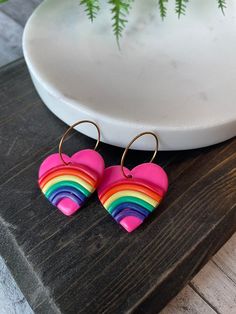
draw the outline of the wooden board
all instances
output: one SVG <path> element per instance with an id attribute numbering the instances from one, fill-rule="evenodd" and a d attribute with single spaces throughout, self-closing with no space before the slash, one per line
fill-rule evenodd
<path id="1" fill-rule="evenodd" d="M 216 264 L 211 260 L 200 272 L 197 277 L 193 279 L 192 284 L 194 289 L 202 292 L 203 298 L 208 300 L 219 313 L 236 313 L 236 304 L 235 300 L 236 296 L 236 284 L 220 270 Z M 226 302 L 222 302 L 222 300 L 226 300 Z M 211 289 L 213 285 L 214 289 Z M 214 275 L 212 278 L 212 273 Z"/>
<path id="2" fill-rule="evenodd" d="M 236 281 L 236 236 L 236 232 L 230 239 L 213 257 L 191 281 L 161 312 L 161 314 L 191 314 L 202 313 L 234 314 L 236 310 L 236 287 L 235 289 Z"/>
<path id="3" fill-rule="evenodd" d="M 203 300 L 188 284 L 175 298 L 175 299 L 168 304 L 161 313 L 162 314 L 198 314 L 196 313 L 203 314 L 214 314 L 216 313 L 208 303 Z"/>
<path id="4" fill-rule="evenodd" d="M 37 173 L 40 163 L 49 153 L 57 151 L 58 140 L 67 127 L 48 111 L 35 92 L 23 61 L 19 61 L 2 68 L 0 76 L 0 141 L 1 145 L 0 182 L 1 203 L 0 212 L 0 251 L 25 295 L 36 313 L 121 313 L 125 312 L 144 313 L 157 313 L 193 276 L 233 233 L 236 229 L 236 139 L 231 140 L 213 147 L 185 152 L 159 152 L 157 162 L 164 167 L 169 175 L 170 183 L 169 192 L 165 200 L 155 213 L 144 225 L 131 235 L 124 232 L 105 211 L 94 196 L 86 206 L 72 218 L 65 217 L 49 204 L 41 194 L 37 186 Z M 68 153 L 93 145 L 95 141 L 77 134 L 68 138 L 64 148 Z M 118 163 L 123 150 L 102 144 L 100 151 L 109 165 Z M 144 152 L 140 153 L 134 151 L 129 153 L 128 167 L 149 159 L 149 154 Z M 197 282 L 194 289 L 198 289 Z"/>

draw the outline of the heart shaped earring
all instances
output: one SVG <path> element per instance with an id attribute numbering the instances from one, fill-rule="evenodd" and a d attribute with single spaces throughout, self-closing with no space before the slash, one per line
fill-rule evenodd
<path id="1" fill-rule="evenodd" d="M 43 161 L 39 169 L 38 179 L 39 187 L 48 200 L 64 214 L 69 216 L 75 213 L 84 204 L 87 199 L 96 189 L 104 173 L 104 161 L 101 155 L 95 151 L 100 141 L 100 130 L 96 123 L 88 120 L 82 120 L 74 124 L 65 132 L 60 141 L 59 146 L 59 153 L 56 153 L 49 156 Z M 70 157 L 62 152 L 62 145 L 67 134 L 76 126 L 83 123 L 90 123 L 96 127 L 98 134 L 98 138 L 94 149 L 87 149 L 77 152 L 72 156 Z"/>
<path id="2" fill-rule="evenodd" d="M 126 231 L 131 232 L 143 223 L 144 219 L 150 215 L 161 202 L 168 188 L 168 178 L 166 172 L 159 165 L 152 163 L 158 151 L 158 139 L 155 133 L 151 132 L 143 132 L 136 136 L 127 146 L 122 156 L 120 165 L 112 166 L 105 169 L 103 179 L 98 188 L 98 196 L 102 204 L 115 220 L 126 229 Z M 124 163 L 126 155 L 130 147 L 136 140 L 145 135 L 152 135 L 156 141 L 156 148 L 150 162 L 141 164 L 130 170 L 124 167 Z"/>

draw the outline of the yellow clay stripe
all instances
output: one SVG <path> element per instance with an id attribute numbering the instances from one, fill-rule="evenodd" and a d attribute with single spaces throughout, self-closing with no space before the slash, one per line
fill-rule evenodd
<path id="1" fill-rule="evenodd" d="M 121 191 L 114 194 L 109 198 L 106 200 L 104 204 L 103 204 L 105 208 L 109 208 L 110 205 L 115 201 L 121 197 L 132 196 L 140 199 L 145 201 L 154 207 L 156 207 L 158 203 L 157 201 L 143 193 L 136 191 L 131 190 L 127 190 L 125 191 Z"/>
<path id="2" fill-rule="evenodd" d="M 84 180 L 76 176 L 70 175 L 62 175 L 55 178 L 54 178 L 46 183 L 42 189 L 42 190 L 45 194 L 49 188 L 53 185 L 62 181 L 71 181 L 76 182 L 81 185 L 90 192 L 92 193 L 94 191 L 94 187 L 89 184 Z"/>

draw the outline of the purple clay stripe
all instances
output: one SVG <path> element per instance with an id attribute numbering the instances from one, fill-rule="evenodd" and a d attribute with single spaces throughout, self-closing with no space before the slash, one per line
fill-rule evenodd
<path id="1" fill-rule="evenodd" d="M 145 217 L 147 217 L 150 213 L 149 211 L 140 205 L 135 203 L 129 202 L 123 202 L 125 203 L 120 204 L 114 208 L 111 214 L 114 218 L 119 214 L 122 210 L 127 209 L 133 210 L 141 214 Z"/>
<path id="2" fill-rule="evenodd" d="M 145 218 L 145 216 L 138 212 L 134 210 L 130 209 L 126 209 L 122 210 L 119 214 L 114 217 L 114 218 L 118 223 L 124 218 L 130 216 L 136 217 L 140 219 L 142 222 Z"/>
<path id="3" fill-rule="evenodd" d="M 84 202 L 85 201 L 87 197 L 82 192 L 75 188 L 68 186 L 65 186 L 58 188 L 49 195 L 49 198 L 48 196 L 49 201 L 53 202 L 53 201 L 55 197 L 63 192 L 67 192 L 74 195 L 75 196 L 82 202 Z"/>
<path id="4" fill-rule="evenodd" d="M 57 205 L 62 199 L 67 198 L 71 199 L 73 201 L 78 205 L 79 205 L 80 207 L 83 202 L 76 196 L 75 195 L 68 192 L 62 192 L 58 194 L 53 198 L 53 200 L 51 201 L 54 206 L 58 206 Z"/>

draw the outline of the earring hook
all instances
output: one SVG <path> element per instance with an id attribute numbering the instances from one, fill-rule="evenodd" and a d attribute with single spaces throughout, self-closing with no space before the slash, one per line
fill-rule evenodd
<path id="1" fill-rule="evenodd" d="M 138 139 L 143 136 L 148 135 L 152 135 L 155 139 L 156 143 L 156 147 L 154 151 L 153 155 L 150 161 L 150 164 L 154 160 L 157 154 L 158 150 L 159 143 L 157 135 L 153 132 L 149 131 L 145 132 L 143 132 L 139 134 L 131 140 L 129 144 L 126 147 L 121 158 L 121 163 L 120 163 L 122 174 L 123 174 L 125 178 L 129 178 L 133 177 L 130 175 L 126 175 L 124 170 L 124 166 L 125 158 L 127 154 L 128 151 L 133 143 Z"/>
<path id="2" fill-rule="evenodd" d="M 97 141 L 95 145 L 94 150 L 96 150 L 100 142 L 100 140 L 101 134 L 100 129 L 96 123 L 92 121 L 88 120 L 83 120 L 79 121 L 70 126 L 67 130 L 63 135 L 59 143 L 59 154 L 62 161 L 65 165 L 66 165 L 70 164 L 64 161 L 62 154 L 62 146 L 65 139 L 69 132 L 76 126 L 80 124 L 87 123 L 89 123 L 95 126 L 97 130 L 98 136 Z"/>

